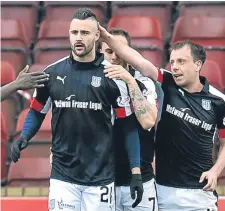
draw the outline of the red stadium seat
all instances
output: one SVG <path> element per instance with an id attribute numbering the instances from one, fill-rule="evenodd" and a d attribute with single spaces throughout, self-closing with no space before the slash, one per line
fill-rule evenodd
<path id="1" fill-rule="evenodd" d="M 19 70 L 20 72 L 27 62 L 26 54 L 27 56 L 27 45 L 28 47 L 27 40 L 27 35 L 26 37 L 24 26 L 22 22 L 17 20 L 3 20 L 5 19 L 1 20 L 1 50 L 2 58 L 0 59 L 8 61 L 13 65 L 17 75 L 18 74 Z"/>
<path id="2" fill-rule="evenodd" d="M 164 62 L 163 57 L 163 53 L 161 49 L 154 49 L 148 48 L 150 49 L 138 49 L 139 53 L 146 59 L 148 60 L 156 66 L 158 67 L 162 67 L 162 66 Z"/>
<path id="3" fill-rule="evenodd" d="M 116 17 L 112 17 L 112 18 L 108 24 L 108 28 L 119 28 L 123 29 L 129 33 L 131 37 L 132 41 L 132 47 L 133 47 L 139 51 L 143 56 L 144 57 L 149 60 L 155 65 L 161 67 L 163 63 L 163 56 L 162 58 L 163 50 L 163 43 L 161 29 L 160 24 L 157 18 L 148 16 L 147 17 L 141 16 L 131 16 L 133 17 L 125 16 L 120 16 Z"/>
<path id="4" fill-rule="evenodd" d="M 40 28 L 40 30 L 38 36 L 38 40 L 35 47 L 34 52 L 34 57 L 35 63 L 44 64 L 49 64 L 58 60 L 59 59 L 69 55 L 70 53 L 70 47 L 68 30 L 69 28 L 69 21 L 49 21 L 45 20 L 41 23 Z"/>
<path id="5" fill-rule="evenodd" d="M 27 37 L 25 33 L 25 28 L 24 24 L 20 21 L 16 20 L 8 20 L 2 19 L 1 22 L 2 27 L 1 34 L 2 47 L 14 48 L 16 47 L 24 49 L 27 49 Z"/>
<path id="6" fill-rule="evenodd" d="M 16 79 L 16 75 L 14 69 L 10 63 L 5 61 L 1 61 L 1 86 L 9 83 L 15 80 Z"/>
<path id="7" fill-rule="evenodd" d="M 87 7 L 91 9 L 95 13 L 97 17 L 99 22 L 103 24 L 107 20 L 105 19 L 106 15 L 106 2 L 102 1 L 55 1 L 45 1 L 44 3 L 46 10 L 46 19 L 49 20 L 61 20 L 59 21 L 66 20 L 71 21 L 74 14 L 77 9 L 83 7 Z"/>
<path id="8" fill-rule="evenodd" d="M 172 37 L 171 44 L 173 44 L 176 42 L 183 40 L 189 39 L 193 41 L 204 46 L 213 46 L 211 47 L 225 46 L 225 18 L 215 17 L 198 16 L 196 17 L 188 17 L 184 16 L 186 17 L 179 17 L 176 22 L 175 25 Z"/>
<path id="9" fill-rule="evenodd" d="M 206 77 L 210 85 L 214 86 L 214 87 L 223 92 L 225 87 L 222 80 L 222 76 L 221 71 L 219 67 L 216 62 L 211 61 L 207 60 L 209 61 L 206 61 L 200 73 L 202 76 Z"/>
<path id="10" fill-rule="evenodd" d="M 24 187 L 29 186 L 49 186 L 50 169 L 51 169 L 49 162 L 49 158 L 47 157 L 38 157 L 40 158 L 34 157 L 22 157 L 24 158 L 20 158 L 19 162 L 15 164 L 15 163 L 12 162 L 9 169 L 8 180 L 8 186 L 20 186 Z"/>
<path id="11" fill-rule="evenodd" d="M 112 16 L 154 16 L 159 19 L 163 32 L 163 36 L 166 37 L 170 36 L 171 27 L 172 7 L 173 2 L 164 1 L 160 2 L 160 1 L 156 2 L 150 1 L 112 1 Z M 128 22 L 131 23 L 133 22 Z"/>
<path id="12" fill-rule="evenodd" d="M 224 60 L 225 56 L 225 47 L 224 50 L 220 50 L 212 49 L 208 48 L 210 49 L 206 49 L 206 56 L 207 60 L 210 60 L 216 62 L 219 67 L 221 71 L 221 77 L 222 77 L 221 79 L 223 83 L 223 87 L 225 87 L 225 58 Z"/>
<path id="13" fill-rule="evenodd" d="M 199 15 L 202 16 L 222 17 L 225 17 L 225 2 L 223 1 L 179 1 L 178 7 L 179 15 L 182 16 L 186 16 L 190 17 Z"/>
<path id="14" fill-rule="evenodd" d="M 148 16 L 144 17 L 138 16 L 131 16 L 133 17 L 125 16 L 115 16 L 117 17 L 112 17 L 108 24 L 108 29 L 113 28 L 121 28 L 126 31 L 129 32 L 130 36 L 131 36 L 133 45 L 139 47 L 153 46 L 157 46 L 162 49 L 163 49 L 163 45 L 161 28 L 159 20 L 157 18 Z"/>
<path id="15" fill-rule="evenodd" d="M 37 31 L 36 26 L 38 15 L 38 8 L 39 2 L 31 1 L 2 1 L 1 4 L 1 18 L 4 19 L 11 19 L 20 20 L 24 25 L 26 34 L 28 38 L 28 44 L 35 40 Z"/>

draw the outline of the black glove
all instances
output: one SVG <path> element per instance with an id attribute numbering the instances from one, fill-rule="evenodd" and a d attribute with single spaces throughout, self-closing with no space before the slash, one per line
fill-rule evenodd
<path id="1" fill-rule="evenodd" d="M 14 163 L 16 163 L 20 157 L 20 151 L 21 151 L 25 148 L 27 147 L 28 143 L 27 139 L 25 137 L 21 136 L 20 138 L 12 143 L 11 150 L 11 158 Z"/>
<path id="2" fill-rule="evenodd" d="M 144 190 L 143 191 L 143 186 L 141 174 L 132 174 L 132 177 L 130 187 L 131 198 L 134 200 L 136 195 L 137 195 L 135 202 L 132 204 L 132 208 L 134 208 L 141 202 Z"/>

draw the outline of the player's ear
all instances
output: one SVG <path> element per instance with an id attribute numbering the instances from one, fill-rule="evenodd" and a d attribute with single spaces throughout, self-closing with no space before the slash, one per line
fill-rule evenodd
<path id="1" fill-rule="evenodd" d="M 98 29 L 95 35 L 95 41 L 98 41 L 100 37 L 100 31 Z"/>
<path id="2" fill-rule="evenodd" d="M 196 72 L 200 72 L 202 65 L 202 61 L 200 60 L 199 59 L 196 63 Z"/>

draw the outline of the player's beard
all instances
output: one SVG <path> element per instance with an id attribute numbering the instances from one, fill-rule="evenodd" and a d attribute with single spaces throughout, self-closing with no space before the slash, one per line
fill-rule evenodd
<path id="1" fill-rule="evenodd" d="M 85 46 L 87 45 L 83 44 L 83 50 L 81 51 L 77 51 L 75 45 L 77 44 L 75 44 L 72 46 L 71 47 L 74 54 L 79 57 L 84 57 L 90 53 L 93 49 L 94 47 L 94 43 L 90 43 L 92 44 Z"/>

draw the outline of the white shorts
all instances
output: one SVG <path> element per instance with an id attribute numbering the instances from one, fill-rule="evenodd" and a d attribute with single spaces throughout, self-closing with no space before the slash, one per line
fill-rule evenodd
<path id="1" fill-rule="evenodd" d="M 143 184 L 144 191 L 142 200 L 136 208 L 132 208 L 132 203 L 133 205 L 134 201 L 131 197 L 130 192 L 130 187 L 128 186 L 124 186 L 116 187 L 116 211 L 158 211 L 158 205 L 156 193 L 156 189 L 155 180 L 153 179 L 149 181 L 144 183 Z"/>
<path id="2" fill-rule="evenodd" d="M 217 203 L 217 198 L 212 191 L 204 191 L 201 189 L 192 189 L 176 188 L 165 186 L 164 186 L 157 184 L 157 191 L 158 199 L 159 211 L 176 211 L 180 210 L 185 211 L 216 211 L 218 210 Z"/>
<path id="3" fill-rule="evenodd" d="M 108 185 L 102 186 L 86 186 L 69 183 L 54 179 L 50 179 L 49 205 L 49 210 L 56 211 L 111 211 L 115 211 L 115 203 L 114 182 Z"/>

